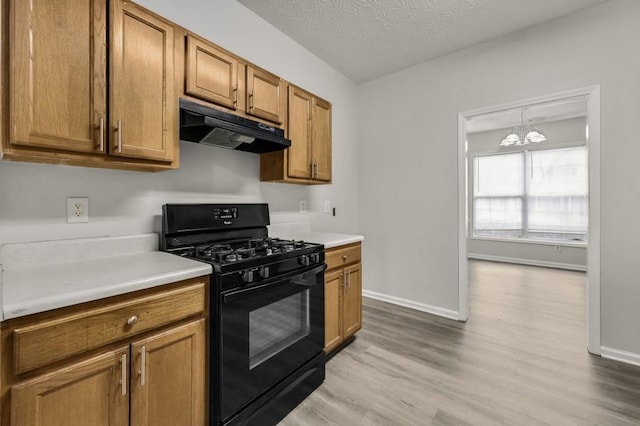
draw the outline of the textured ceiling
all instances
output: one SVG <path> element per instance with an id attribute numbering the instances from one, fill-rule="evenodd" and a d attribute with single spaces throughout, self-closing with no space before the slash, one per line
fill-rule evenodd
<path id="1" fill-rule="evenodd" d="M 421 63 L 439 56 L 486 41 L 492 38 L 546 21 L 607 0 L 238 0 L 238 1 L 356 82 L 362 82 Z"/>

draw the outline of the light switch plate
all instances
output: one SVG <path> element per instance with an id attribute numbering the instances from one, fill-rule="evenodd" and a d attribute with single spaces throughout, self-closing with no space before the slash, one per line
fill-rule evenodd
<path id="1" fill-rule="evenodd" d="M 304 214 L 308 213 L 307 212 L 307 201 L 305 200 L 300 200 L 299 205 L 299 213 Z"/>

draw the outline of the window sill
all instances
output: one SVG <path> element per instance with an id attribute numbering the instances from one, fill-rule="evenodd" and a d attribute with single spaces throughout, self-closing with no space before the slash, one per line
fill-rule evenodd
<path id="1" fill-rule="evenodd" d="M 543 240 L 524 239 L 516 238 L 502 238 L 480 237 L 469 237 L 470 240 L 493 242 L 520 243 L 528 244 L 545 245 L 551 246 L 570 247 L 579 247 L 586 248 L 589 242 L 583 241 L 565 241 Z"/>

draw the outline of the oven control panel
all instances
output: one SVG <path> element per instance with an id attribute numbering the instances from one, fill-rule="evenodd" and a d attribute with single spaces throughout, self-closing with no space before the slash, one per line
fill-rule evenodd
<path id="1" fill-rule="evenodd" d="M 227 207 L 223 208 L 213 208 L 213 215 L 215 220 L 225 220 L 236 219 L 238 216 L 238 207 Z"/>

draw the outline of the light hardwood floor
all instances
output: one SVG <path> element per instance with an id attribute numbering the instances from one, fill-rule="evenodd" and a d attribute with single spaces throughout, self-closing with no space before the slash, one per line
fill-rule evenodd
<path id="1" fill-rule="evenodd" d="M 328 362 L 325 383 L 282 421 L 280 425 L 477 425 L 494 424 L 517 425 L 590 425 L 640 425 L 640 368 L 587 354 L 585 339 L 585 273 L 481 261 L 470 261 L 470 319 L 465 324 L 370 299 L 364 297 L 363 328 L 358 334 L 356 341 Z"/>

